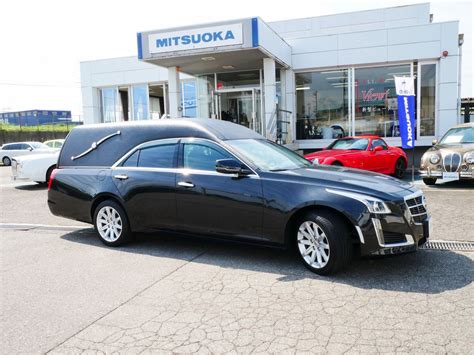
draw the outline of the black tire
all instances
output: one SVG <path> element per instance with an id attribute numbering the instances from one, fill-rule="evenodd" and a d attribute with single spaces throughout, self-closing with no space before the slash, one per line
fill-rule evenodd
<path id="1" fill-rule="evenodd" d="M 56 167 L 56 165 L 54 165 L 49 168 L 48 169 L 46 173 L 45 180 L 46 178 L 45 183 L 47 184 L 49 182 L 52 172 Z"/>
<path id="2" fill-rule="evenodd" d="M 327 275 L 335 273 L 349 265 L 353 254 L 352 249 L 353 246 L 349 230 L 345 222 L 341 217 L 334 213 L 323 211 L 311 211 L 298 218 L 295 225 L 294 237 L 297 253 L 300 259 L 307 269 L 315 273 L 321 275 Z M 313 266 L 320 260 L 324 260 L 321 253 L 321 258 L 317 257 L 316 249 L 312 248 L 313 252 L 303 257 L 303 251 L 308 251 L 311 247 L 303 245 L 303 239 L 309 240 L 300 233 L 300 228 L 307 231 L 304 227 L 306 222 L 312 222 L 320 228 L 324 234 L 324 238 L 321 239 L 321 242 L 329 245 L 328 250 L 325 254 L 328 258 L 325 265 Z M 313 265 L 309 259 L 313 258 Z M 316 257 L 312 256 L 316 253 Z"/>
<path id="3" fill-rule="evenodd" d="M 425 185 L 430 185 L 428 186 L 434 185 L 436 184 L 437 178 L 423 178 L 423 181 Z"/>
<path id="4" fill-rule="evenodd" d="M 399 158 L 396 162 L 394 172 L 394 176 L 399 179 L 401 179 L 404 177 L 406 170 L 406 166 L 405 161 L 403 158 Z"/>
<path id="5" fill-rule="evenodd" d="M 330 165 L 337 166 L 343 166 L 343 164 L 341 162 L 337 161 L 334 162 Z"/>
<path id="6" fill-rule="evenodd" d="M 100 239 L 105 245 L 113 247 L 119 246 L 129 242 L 132 238 L 132 234 L 129 225 L 128 218 L 123 208 L 118 203 L 113 200 L 105 200 L 98 205 L 95 210 L 93 219 L 94 227 Z M 106 211 L 115 211 L 108 216 L 112 216 L 110 223 L 117 227 L 117 224 L 113 224 L 112 220 L 116 220 L 116 213 L 120 217 L 121 225 L 120 233 L 113 233 L 119 229 L 109 228 L 107 229 L 108 222 L 104 222 L 103 218 L 107 216 Z M 109 235 L 105 236 L 106 234 L 105 230 L 111 230 Z M 99 215 L 100 212 L 104 212 L 104 214 Z M 101 228 L 103 232 L 100 232 Z"/>
<path id="7" fill-rule="evenodd" d="M 2 162 L 4 166 L 10 166 L 11 164 L 11 159 L 8 157 L 6 156 L 2 158 Z"/>

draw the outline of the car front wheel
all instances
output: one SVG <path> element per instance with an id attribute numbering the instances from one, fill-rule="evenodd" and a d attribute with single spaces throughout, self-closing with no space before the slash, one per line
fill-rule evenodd
<path id="1" fill-rule="evenodd" d="M 435 185 L 437 180 L 436 178 L 423 178 L 423 181 L 425 185 Z"/>
<path id="2" fill-rule="evenodd" d="M 11 165 L 11 161 L 9 157 L 3 157 L 2 162 L 4 166 L 9 166 Z"/>
<path id="3" fill-rule="evenodd" d="M 94 226 L 102 242 L 108 246 L 118 246 L 128 242 L 131 238 L 131 232 L 129 226 L 128 219 L 124 210 L 118 203 L 112 200 L 107 200 L 100 203 L 95 210 L 94 217 Z"/>
<path id="4" fill-rule="evenodd" d="M 296 238 L 297 252 L 303 263 L 308 269 L 317 274 L 324 275 L 334 273 L 347 266 L 350 262 L 352 255 L 352 243 L 348 229 L 345 223 L 340 217 L 333 213 L 312 211 L 301 217 L 296 224 Z"/>

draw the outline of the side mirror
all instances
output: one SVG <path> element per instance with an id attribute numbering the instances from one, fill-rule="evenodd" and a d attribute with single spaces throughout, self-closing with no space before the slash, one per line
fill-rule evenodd
<path id="1" fill-rule="evenodd" d="M 377 146 L 375 147 L 374 147 L 372 151 L 374 152 L 372 153 L 375 153 L 379 151 L 382 151 L 383 149 L 383 147 L 381 146 Z"/>
<path id="2" fill-rule="evenodd" d="M 433 146 L 437 144 L 438 144 L 438 140 L 436 139 L 435 138 L 432 142 L 432 144 Z"/>
<path id="3" fill-rule="evenodd" d="M 239 162 L 233 159 L 222 159 L 216 161 L 216 171 L 220 173 L 228 174 L 247 175 L 248 171 L 247 170 L 242 168 L 242 164 Z"/>
<path id="4" fill-rule="evenodd" d="M 34 149 L 32 147 L 28 147 L 27 150 L 32 151 Z"/>

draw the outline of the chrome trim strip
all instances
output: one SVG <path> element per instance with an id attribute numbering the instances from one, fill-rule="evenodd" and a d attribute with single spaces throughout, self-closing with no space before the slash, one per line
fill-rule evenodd
<path id="1" fill-rule="evenodd" d="M 359 237 L 361 243 L 364 244 L 365 244 L 365 240 L 361 229 L 360 227 L 356 225 L 355 227 Z"/>
<path id="2" fill-rule="evenodd" d="M 122 134 L 120 130 L 116 131 L 116 132 L 104 137 L 98 141 L 92 143 L 90 148 L 80 154 L 76 156 L 71 156 L 71 160 L 75 160 L 80 158 L 88 154 L 94 150 L 100 145 L 106 141 L 107 140 L 117 135 L 118 135 Z"/>

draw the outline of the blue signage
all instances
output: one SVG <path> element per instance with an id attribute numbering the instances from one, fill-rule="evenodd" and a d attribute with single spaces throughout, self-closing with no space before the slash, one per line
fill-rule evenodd
<path id="1" fill-rule="evenodd" d="M 233 32 L 229 30 L 225 34 L 221 31 L 215 32 L 208 32 L 190 35 L 186 35 L 166 38 L 160 38 L 156 39 L 156 47 L 163 47 L 172 46 L 187 45 L 191 43 L 196 44 L 203 42 L 215 42 L 233 39 L 235 39 Z"/>
<path id="2" fill-rule="evenodd" d="M 414 81 L 414 77 L 400 77 L 394 76 L 396 89 L 398 96 L 398 107 L 399 127 L 402 144 L 402 148 L 407 149 L 413 149 L 415 146 L 415 102 Z"/>

